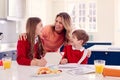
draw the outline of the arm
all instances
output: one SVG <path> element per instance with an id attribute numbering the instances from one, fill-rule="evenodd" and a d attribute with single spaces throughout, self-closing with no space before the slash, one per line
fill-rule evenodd
<path id="1" fill-rule="evenodd" d="M 25 40 L 18 40 L 17 49 L 17 60 L 18 64 L 23 65 L 30 65 L 31 61 L 32 60 L 27 57 L 27 56 L 29 48 L 29 45 L 27 41 Z"/>
<path id="2" fill-rule="evenodd" d="M 88 50 L 87 57 L 89 58 L 91 55 L 91 50 L 87 49 Z"/>
<path id="3" fill-rule="evenodd" d="M 66 47 L 64 47 L 63 50 L 64 54 L 62 60 L 61 59 L 60 64 L 64 64 L 68 63 L 67 55 L 66 51 Z"/>

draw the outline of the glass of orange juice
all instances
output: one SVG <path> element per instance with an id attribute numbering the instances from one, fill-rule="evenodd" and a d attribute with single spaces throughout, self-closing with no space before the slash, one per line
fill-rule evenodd
<path id="1" fill-rule="evenodd" d="M 95 70 L 96 73 L 101 74 L 102 74 L 104 66 L 105 66 L 105 60 L 94 60 Z"/>
<path id="2" fill-rule="evenodd" d="M 12 64 L 11 57 L 4 57 L 3 59 L 2 57 L 3 64 L 3 68 L 6 69 L 10 69 L 11 67 L 11 62 Z"/>

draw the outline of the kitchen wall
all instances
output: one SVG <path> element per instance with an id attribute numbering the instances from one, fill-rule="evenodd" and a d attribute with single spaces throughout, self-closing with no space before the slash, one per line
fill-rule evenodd
<path id="1" fill-rule="evenodd" d="M 96 0 L 97 2 L 97 25 L 98 31 L 93 33 L 88 33 L 91 35 L 93 35 L 93 41 L 107 41 L 111 42 L 110 41 L 114 44 L 116 44 L 114 45 L 120 44 L 120 40 L 118 36 L 119 36 L 120 32 L 119 31 L 119 35 L 116 31 L 117 28 L 115 27 L 117 26 L 115 18 L 116 17 L 115 8 L 116 3 L 115 1 L 117 0 Z M 43 22 L 44 25 L 49 24 L 54 22 L 56 14 L 60 12 L 65 11 L 66 4 L 65 6 L 64 2 L 66 1 L 70 1 L 68 0 L 26 0 L 27 6 L 26 11 L 27 11 L 25 20 L 28 18 L 28 17 L 33 16 L 37 16 L 41 18 Z M 24 21 L 22 24 L 22 31 L 25 31 L 25 26 L 24 28 L 26 21 L 25 21 Z M 75 0 L 77 1 L 83 1 L 81 0 Z M 70 0 L 73 1 L 74 1 L 74 0 Z"/>
<path id="2" fill-rule="evenodd" d="M 115 29 L 114 31 L 115 27 L 115 21 L 114 17 L 115 19 L 115 15 L 114 8 L 115 10 L 114 6 L 115 6 L 114 2 L 115 0 L 90 0 L 92 1 L 97 1 L 97 27 L 98 31 L 96 32 L 90 33 L 88 34 L 93 36 L 93 41 L 106 41 L 106 42 L 108 41 L 114 43 L 112 44 L 116 44 L 116 41 L 114 39 L 115 35 L 114 33 Z M 68 0 L 53 0 L 53 7 L 54 5 L 53 10 L 54 14 L 53 12 L 53 17 L 58 13 L 62 11 L 65 11 L 65 6 L 67 6 L 63 3 L 66 1 L 70 1 Z M 82 0 L 70 0 L 73 1 L 84 1 Z M 89 1 L 91 1 L 89 0 L 87 0 Z"/>
<path id="3" fill-rule="evenodd" d="M 94 41 L 110 41 L 114 44 L 115 44 L 114 37 L 114 31 L 115 27 L 114 20 L 114 0 L 97 0 L 97 20 L 98 24 L 97 22 L 98 31 L 95 33 L 90 33 L 93 34 L 94 38 Z"/>
<path id="4" fill-rule="evenodd" d="M 120 36 L 119 38 L 120 34 L 120 0 L 115 0 L 115 4 L 114 2 L 115 8 L 115 25 L 114 36 L 115 34 L 114 40 L 116 45 L 120 45 Z"/>
<path id="5" fill-rule="evenodd" d="M 16 30 L 17 30 L 16 27 L 16 22 L 14 21 L 7 21 L 4 23 L 0 23 L 0 32 L 2 32 L 4 37 L 3 38 L 0 42 L 1 43 L 13 43 L 17 42 L 18 36 L 18 34 Z"/>

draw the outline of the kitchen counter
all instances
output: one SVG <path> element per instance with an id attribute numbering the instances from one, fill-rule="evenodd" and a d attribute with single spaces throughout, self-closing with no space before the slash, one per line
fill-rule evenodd
<path id="1" fill-rule="evenodd" d="M 113 43 L 110 41 L 89 41 L 86 43 Z"/>
<path id="2" fill-rule="evenodd" d="M 80 72 L 76 73 L 75 73 L 79 66 L 79 69 L 83 69 L 80 71 L 85 72 L 89 70 L 93 70 L 92 69 L 94 70 L 94 65 L 80 65 L 78 66 L 77 64 L 71 65 L 71 64 L 66 68 L 67 67 L 63 65 L 63 66 L 64 67 L 59 69 L 62 70 L 62 71 L 63 72 L 58 75 L 54 74 L 56 75 L 52 74 L 54 75 L 36 75 L 36 73 L 40 67 L 36 66 L 32 66 L 18 65 L 16 61 L 12 61 L 12 65 L 10 70 L 0 70 L 0 80 L 81 80 L 79 79 L 84 80 L 120 80 L 120 78 L 118 77 L 110 77 L 108 76 L 104 77 L 101 75 L 97 75 L 93 72 L 92 74 L 92 72 L 87 74 L 88 73 L 82 74 L 78 73 Z M 108 67 L 118 69 L 120 69 L 120 66 L 105 66 Z"/>
<path id="3" fill-rule="evenodd" d="M 17 43 L 0 43 L 0 52 L 3 52 L 16 50 L 17 46 Z"/>
<path id="4" fill-rule="evenodd" d="M 89 48 L 91 51 L 110 51 L 108 52 L 112 51 L 116 52 L 120 52 L 120 46 L 114 45 L 95 45 Z"/>

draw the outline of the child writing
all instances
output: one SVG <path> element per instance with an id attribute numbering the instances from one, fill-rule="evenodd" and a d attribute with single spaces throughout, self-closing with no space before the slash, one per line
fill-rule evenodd
<path id="1" fill-rule="evenodd" d="M 83 30 L 78 29 L 78 30 L 73 31 L 72 35 L 71 44 L 72 45 L 66 45 L 63 50 L 64 54 L 64 55 L 60 63 L 62 64 L 71 63 L 86 64 L 87 64 L 88 60 L 88 58 L 90 55 L 90 51 L 85 49 L 83 46 L 89 39 L 89 37 L 87 33 Z"/>
<path id="2" fill-rule="evenodd" d="M 41 19 L 37 17 L 32 17 L 28 18 L 26 25 L 26 32 L 27 38 L 26 40 L 22 39 L 23 40 L 18 40 L 17 47 L 17 60 L 18 64 L 23 65 L 39 66 L 41 66 L 41 67 L 46 65 L 47 62 L 46 61 L 43 57 L 44 57 L 45 53 L 45 51 L 42 45 L 41 38 L 37 35 L 41 34 L 41 32 L 42 28 L 43 28 Z"/>

